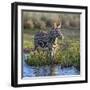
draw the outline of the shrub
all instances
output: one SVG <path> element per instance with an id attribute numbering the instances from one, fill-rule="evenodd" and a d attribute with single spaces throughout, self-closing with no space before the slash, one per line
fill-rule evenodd
<path id="1" fill-rule="evenodd" d="M 32 20 L 28 20 L 24 22 L 24 28 L 27 29 L 29 28 L 30 29 L 34 28 L 34 25 Z"/>
<path id="2" fill-rule="evenodd" d="M 51 60 L 50 62 L 49 58 L 45 52 L 44 54 L 41 50 L 40 53 L 35 52 L 37 53 L 30 53 L 29 58 L 27 61 L 28 64 L 30 65 L 39 66 L 46 65 L 50 65 L 51 64 Z"/>
<path id="3" fill-rule="evenodd" d="M 61 20 L 62 23 L 62 28 L 68 28 L 66 29 L 74 28 L 78 28 L 79 30 L 80 26 L 80 15 L 78 14 L 74 14 L 60 13 L 54 14 L 56 13 L 47 13 L 33 12 L 24 12 L 23 17 L 23 23 L 25 28 L 35 28 L 33 29 L 37 28 L 40 29 L 44 29 L 53 27 L 53 23 L 56 22 L 56 23 L 60 23 Z"/>
<path id="4" fill-rule="evenodd" d="M 46 25 L 44 21 L 43 21 L 38 18 L 32 18 L 32 19 L 34 23 L 34 27 L 38 29 L 46 29 Z"/>

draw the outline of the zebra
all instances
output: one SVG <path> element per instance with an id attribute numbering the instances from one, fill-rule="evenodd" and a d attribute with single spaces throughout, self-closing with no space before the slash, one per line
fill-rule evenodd
<path id="1" fill-rule="evenodd" d="M 48 32 L 42 31 L 37 32 L 34 37 L 34 44 L 35 48 L 34 49 L 38 51 L 39 51 L 39 48 L 43 48 L 41 49 L 45 50 L 49 51 L 51 58 L 54 58 L 55 57 L 57 42 L 58 38 L 61 37 L 63 39 L 64 38 L 63 33 L 62 35 L 60 28 L 61 30 L 61 22 L 60 25 L 56 26 L 56 24 L 53 29 Z"/>

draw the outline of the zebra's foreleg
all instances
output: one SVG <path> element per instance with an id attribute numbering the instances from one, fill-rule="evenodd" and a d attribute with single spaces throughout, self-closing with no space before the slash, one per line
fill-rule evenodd
<path id="1" fill-rule="evenodd" d="M 50 59 L 50 51 L 48 50 L 47 49 L 46 54 L 47 58 Z"/>
<path id="2" fill-rule="evenodd" d="M 55 62 L 56 57 L 55 56 L 56 52 L 56 48 L 52 48 L 51 57 L 52 57 L 52 61 Z"/>
<path id="3" fill-rule="evenodd" d="M 53 54 L 52 50 L 49 51 L 49 55 L 51 63 L 52 65 L 53 63 Z"/>
<path id="4" fill-rule="evenodd" d="M 52 59 L 54 56 L 54 51 L 52 49 L 51 54 Z"/>
<path id="5" fill-rule="evenodd" d="M 49 57 L 50 62 L 51 60 L 51 51 L 50 48 L 47 52 L 49 53 L 47 53 Z"/>

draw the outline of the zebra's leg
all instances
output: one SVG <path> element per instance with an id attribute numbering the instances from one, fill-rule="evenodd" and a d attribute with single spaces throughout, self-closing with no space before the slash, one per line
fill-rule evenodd
<path id="1" fill-rule="evenodd" d="M 41 54 L 40 53 L 40 52 L 38 48 L 37 49 L 37 53 Z"/>
<path id="2" fill-rule="evenodd" d="M 37 45 L 35 45 L 34 50 L 34 55 L 37 53 L 39 53 L 39 49 Z"/>
<path id="3" fill-rule="evenodd" d="M 37 46 L 35 44 L 34 50 L 33 51 L 35 56 L 36 49 L 37 51 Z"/>
<path id="4" fill-rule="evenodd" d="M 54 54 L 52 50 L 50 52 L 50 56 L 51 64 L 53 64 L 54 58 L 53 56 Z"/>
<path id="5" fill-rule="evenodd" d="M 53 64 L 53 55 L 52 48 L 49 52 L 51 64 Z"/>
<path id="6" fill-rule="evenodd" d="M 50 53 L 49 48 L 46 52 L 47 58 L 50 59 L 49 56 L 50 58 Z"/>
<path id="7" fill-rule="evenodd" d="M 49 51 L 50 59 L 51 63 L 52 62 L 52 58 L 51 51 Z"/>
<path id="8" fill-rule="evenodd" d="M 50 50 L 49 48 L 47 52 L 49 53 L 47 53 L 49 57 L 50 62 L 51 60 L 51 48 Z"/>
<path id="9" fill-rule="evenodd" d="M 54 51 L 52 49 L 51 54 L 52 59 L 54 56 Z"/>
<path id="10" fill-rule="evenodd" d="M 56 48 L 54 48 L 53 51 L 53 59 L 55 60 Z"/>
<path id="11" fill-rule="evenodd" d="M 42 51 L 44 55 L 45 51 L 45 50 L 43 49 Z"/>
<path id="12" fill-rule="evenodd" d="M 52 48 L 51 54 L 52 62 L 54 61 L 54 49 Z"/>

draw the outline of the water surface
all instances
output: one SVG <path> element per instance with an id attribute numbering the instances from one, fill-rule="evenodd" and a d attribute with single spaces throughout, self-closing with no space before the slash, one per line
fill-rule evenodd
<path id="1" fill-rule="evenodd" d="M 24 62 L 23 63 L 23 77 L 32 77 L 45 76 L 53 76 L 66 75 L 80 75 L 80 71 L 76 69 L 76 68 L 72 66 L 73 67 L 67 67 L 63 68 L 62 69 L 60 65 L 56 65 L 42 66 L 38 67 L 32 66 L 29 65 Z"/>

